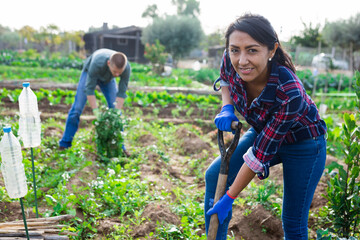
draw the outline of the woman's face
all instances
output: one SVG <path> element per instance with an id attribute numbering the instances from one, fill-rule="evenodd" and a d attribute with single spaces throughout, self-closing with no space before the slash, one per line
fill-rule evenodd
<path id="1" fill-rule="evenodd" d="M 237 30 L 230 34 L 229 39 L 229 55 L 233 66 L 236 71 L 245 82 L 258 83 L 263 83 L 265 80 L 267 83 L 268 71 L 268 64 L 269 58 L 272 58 L 276 50 L 277 44 L 274 49 L 270 51 L 266 45 L 261 44 L 253 39 L 249 34 Z"/>

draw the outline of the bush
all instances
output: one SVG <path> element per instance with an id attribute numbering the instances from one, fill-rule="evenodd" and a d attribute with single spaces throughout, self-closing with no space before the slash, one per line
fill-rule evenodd
<path id="1" fill-rule="evenodd" d="M 326 197 L 328 200 L 329 215 L 331 227 L 325 231 L 317 231 L 321 235 L 319 239 L 330 239 L 331 233 L 335 233 L 340 237 L 359 237 L 360 229 L 360 183 L 359 179 L 360 167 L 360 127 L 358 124 L 360 117 L 359 113 L 354 114 L 344 113 L 343 134 L 343 150 L 346 170 L 342 165 L 335 162 L 332 163 L 327 167 L 330 173 L 335 169 L 337 169 L 337 174 L 329 180 Z M 355 87 L 358 98 L 358 112 L 360 108 L 360 73 L 356 72 L 356 82 Z M 324 235 L 329 237 L 329 238 L 325 238 Z"/>
<path id="2" fill-rule="evenodd" d="M 165 48 L 162 44 L 161 45 L 158 39 L 157 41 L 156 39 L 155 44 L 151 44 L 147 43 L 145 46 L 145 58 L 147 58 L 151 63 L 153 72 L 159 75 L 164 71 L 164 67 L 168 54 L 164 52 Z"/>

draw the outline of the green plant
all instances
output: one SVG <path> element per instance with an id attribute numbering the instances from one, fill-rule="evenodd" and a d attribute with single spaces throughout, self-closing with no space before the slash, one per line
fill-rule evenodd
<path id="1" fill-rule="evenodd" d="M 10 201 L 10 199 L 8 195 L 6 193 L 6 188 L 2 186 L 0 186 L 0 202 Z M 0 214 L 2 211 L 3 210 L 0 210 Z"/>
<path id="2" fill-rule="evenodd" d="M 94 121 L 95 127 L 95 132 L 96 144 L 98 155 L 102 156 L 102 160 L 107 161 L 111 158 L 120 156 L 123 154 L 122 147 L 124 141 L 123 136 L 123 130 L 125 123 L 125 118 L 121 117 L 121 113 L 118 109 L 110 108 L 101 108 L 101 113 L 98 119 Z"/>
<path id="3" fill-rule="evenodd" d="M 341 134 L 342 128 L 340 119 L 338 119 L 333 116 L 327 116 L 324 120 L 326 124 L 328 130 L 327 131 L 327 152 L 334 156 L 338 158 L 342 158 L 342 151 L 343 147 L 341 141 Z"/>
<path id="4" fill-rule="evenodd" d="M 344 113 L 343 134 L 343 150 L 346 170 L 342 165 L 335 162 L 332 163 L 327 167 L 330 173 L 335 169 L 337 169 L 338 173 L 328 181 L 327 195 L 330 218 L 332 225 L 329 229 L 329 231 L 324 233 L 319 232 L 317 233 L 325 235 L 329 232 L 335 233 L 341 237 L 359 236 L 360 230 L 360 195 L 359 197 L 360 189 L 359 175 L 360 171 L 360 127 L 357 122 L 360 118 L 359 112 L 354 114 Z M 358 112 L 360 108 L 360 73 L 356 71 L 356 82 L 355 87 L 358 99 Z"/>
<path id="5" fill-rule="evenodd" d="M 51 58 L 46 58 L 48 57 L 43 56 L 34 49 L 28 49 L 26 52 L 20 53 L 14 51 L 8 50 L 0 50 L 0 65 L 7 65 L 23 67 L 40 67 L 58 69 L 62 68 L 65 69 L 71 69 L 69 68 L 81 70 L 83 65 L 83 61 L 80 57 L 76 56 L 61 57 L 59 52 L 52 54 Z"/>
<path id="6" fill-rule="evenodd" d="M 157 221 L 157 225 L 158 227 L 156 229 L 157 239 L 166 240 L 172 240 L 183 239 L 182 234 L 180 230 L 176 225 L 170 224 L 166 224 L 158 222 Z"/>
<path id="7" fill-rule="evenodd" d="M 165 47 L 161 44 L 160 45 L 160 41 L 157 39 L 155 42 L 155 44 L 151 44 L 147 43 L 145 46 L 145 51 L 144 56 L 151 62 L 153 71 L 157 74 L 159 75 L 163 72 L 165 63 L 167 58 L 168 54 L 163 51 L 165 51 Z"/>
<path id="8" fill-rule="evenodd" d="M 353 237 L 345 238 L 340 238 L 335 234 L 334 234 L 328 230 L 330 229 L 322 230 L 320 229 L 316 231 L 317 235 L 317 240 L 357 240 L 357 238 Z"/>
<path id="9" fill-rule="evenodd" d="M 54 69 L 39 67 L 25 67 L 27 68 L 16 66 L 8 66 L 0 65 L 0 80 L 21 79 L 48 79 L 52 81 L 57 82 L 77 83 L 80 74 L 80 70 L 76 69 Z"/>
<path id="10" fill-rule="evenodd" d="M 205 69 L 201 69 L 195 73 L 194 78 L 197 81 L 211 84 L 215 81 L 219 74 L 218 71 L 218 69 L 214 69 L 204 68 Z"/>
<path id="11" fill-rule="evenodd" d="M 269 180 L 265 180 L 262 185 L 258 185 L 253 182 L 252 181 L 249 188 L 250 192 L 248 199 L 248 203 L 255 204 L 259 203 L 269 210 L 274 210 L 275 212 L 279 211 L 278 208 L 279 208 L 279 204 L 275 202 L 273 204 L 272 199 L 272 198 L 276 193 L 278 189 L 278 187 L 275 182 Z"/>

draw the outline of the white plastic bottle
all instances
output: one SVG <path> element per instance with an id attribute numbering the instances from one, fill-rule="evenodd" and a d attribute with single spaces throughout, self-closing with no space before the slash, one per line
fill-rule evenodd
<path id="1" fill-rule="evenodd" d="M 22 157 L 21 146 L 18 140 L 11 131 L 11 127 L 3 127 L 4 134 L 0 143 L 0 149 L 2 162 L 1 167 L 2 174 L 4 178 L 5 186 L 6 189 L 10 198 L 20 198 L 26 195 L 28 190 L 26 182 L 26 178 L 24 168 L 24 166 L 22 162 L 23 158 Z"/>
<path id="2" fill-rule="evenodd" d="M 20 112 L 19 127 L 19 135 L 23 142 L 25 148 L 36 147 L 40 145 L 41 141 L 41 125 L 40 114 L 38 110 L 38 105 L 37 98 L 33 91 L 31 90 L 29 81 L 28 82 L 23 83 L 23 89 L 19 97 L 19 108 Z"/>

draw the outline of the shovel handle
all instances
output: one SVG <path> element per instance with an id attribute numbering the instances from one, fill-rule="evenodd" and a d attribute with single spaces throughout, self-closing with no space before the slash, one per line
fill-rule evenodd
<path id="1" fill-rule="evenodd" d="M 228 168 L 231 156 L 237 146 L 239 139 L 242 126 L 242 122 L 234 121 L 230 124 L 232 129 L 236 130 L 234 138 L 227 152 L 225 152 L 223 137 L 223 132 L 218 129 L 218 141 L 221 154 L 221 162 L 220 171 L 218 177 L 217 185 L 214 200 L 214 205 L 225 193 L 226 186 L 228 175 Z M 216 240 L 217 233 L 219 222 L 217 214 L 213 214 L 210 219 L 210 222 L 207 236 L 207 240 Z"/>
<path id="2" fill-rule="evenodd" d="M 236 130 L 239 124 L 239 122 L 237 121 L 233 121 L 231 124 L 231 128 L 234 130 Z"/>
<path id="3" fill-rule="evenodd" d="M 214 204 L 224 195 L 226 186 L 227 179 L 228 175 L 226 173 L 226 175 L 219 173 L 219 175 L 216 190 L 214 201 Z M 219 224 L 218 216 L 217 214 L 213 214 L 210 219 L 210 222 L 208 231 L 207 240 L 215 240 L 217 235 L 217 232 Z"/>

